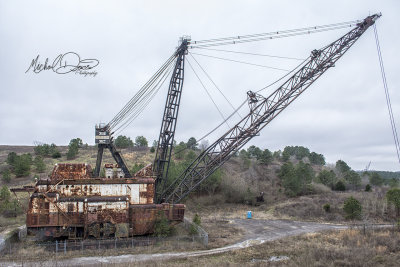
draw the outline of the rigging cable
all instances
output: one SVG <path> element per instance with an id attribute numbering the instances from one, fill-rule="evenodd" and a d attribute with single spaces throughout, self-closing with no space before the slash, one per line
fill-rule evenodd
<path id="1" fill-rule="evenodd" d="M 278 68 L 269 66 L 263 65 L 241 61 L 230 59 L 218 57 L 196 53 L 192 53 L 194 52 L 190 53 L 192 54 L 207 57 L 223 60 L 228 61 L 239 63 L 250 65 L 266 68 L 277 70 L 283 71 L 287 71 L 288 72 L 290 70 Z"/>
<path id="2" fill-rule="evenodd" d="M 305 28 L 296 29 L 292 30 L 278 31 L 266 33 L 248 35 L 229 37 L 214 39 L 196 41 L 192 41 L 190 48 L 201 48 L 215 46 L 228 45 L 258 41 L 273 39 L 302 35 L 321 32 L 341 29 L 351 27 L 355 24 L 361 22 L 358 20 L 355 21 L 345 22 L 327 25 L 317 26 Z"/>
<path id="3" fill-rule="evenodd" d="M 232 108 L 235 112 L 235 108 L 225 95 L 220 89 L 209 75 L 196 59 L 192 54 L 192 53 L 189 52 L 190 55 L 200 68 L 205 74 L 208 78 L 213 84 L 220 93 Z M 239 117 L 242 118 L 242 117 L 238 112 Z"/>
<path id="4" fill-rule="evenodd" d="M 110 121 L 109 125 L 111 129 L 113 128 L 119 123 L 126 118 L 126 117 L 131 110 L 140 103 L 142 97 L 147 95 L 148 91 L 154 83 L 171 63 L 173 59 L 173 57 L 171 57 L 157 72 L 135 95 L 124 107 L 114 118 L 112 121 Z"/>
<path id="5" fill-rule="evenodd" d="M 162 87 L 168 77 L 169 77 L 173 70 L 173 64 L 171 64 L 168 69 L 163 75 L 161 79 L 160 78 L 151 93 L 143 99 L 143 101 L 135 112 L 131 112 L 129 119 L 128 119 L 121 125 L 114 131 L 119 133 L 121 132 L 128 126 L 133 122 L 133 120 L 137 118 L 140 114 L 148 105 Z"/>
<path id="6" fill-rule="evenodd" d="M 228 120 L 242 108 L 247 102 L 247 100 L 244 100 L 239 106 L 238 108 L 237 108 L 223 121 L 210 131 L 204 135 L 199 139 L 196 141 L 198 142 L 202 141 L 218 129 Z M 309 58 L 307 58 L 301 63 L 292 70 L 280 78 L 264 87 L 254 92 L 258 93 L 266 89 L 267 89 L 280 81 L 286 77 L 290 74 L 291 74 L 301 67 Z M 187 149 L 188 148 L 183 148 L 185 149 L 182 149 L 173 153 L 173 155 L 175 155 Z"/>
<path id="7" fill-rule="evenodd" d="M 395 122 L 392 109 L 390 97 L 388 89 L 386 77 L 383 62 L 379 41 L 376 24 L 374 24 L 374 31 L 377 50 L 379 61 L 381 72 L 382 80 L 384 88 L 388 110 L 389 115 L 391 124 L 392 132 L 396 148 L 396 151 L 399 163 L 400 163 L 400 145 L 399 141 Z"/>
<path id="8" fill-rule="evenodd" d="M 148 92 L 148 91 L 166 70 L 169 67 L 176 57 L 175 52 L 161 67 L 146 83 L 128 102 L 122 109 L 108 124 L 111 130 L 121 122 L 121 121 L 125 119 L 127 115 L 141 100 L 142 97 L 149 93 Z"/>
<path id="9" fill-rule="evenodd" d="M 295 60 L 299 61 L 303 61 L 305 59 L 291 57 L 281 56 L 272 55 L 264 54 L 253 53 L 238 51 L 229 50 L 221 49 L 205 48 L 199 47 L 198 49 L 206 50 L 223 52 L 232 53 L 249 55 L 258 56 L 275 58 L 284 59 Z"/>
<path id="10" fill-rule="evenodd" d="M 187 61 L 190 67 L 193 71 L 195 75 L 199 81 L 203 88 L 206 92 L 209 97 L 218 111 L 222 118 L 226 123 L 228 127 L 229 129 L 230 127 L 225 118 L 223 114 L 216 103 L 213 99 L 209 92 L 206 88 L 198 75 L 194 69 L 192 65 L 189 60 L 188 58 Z"/>

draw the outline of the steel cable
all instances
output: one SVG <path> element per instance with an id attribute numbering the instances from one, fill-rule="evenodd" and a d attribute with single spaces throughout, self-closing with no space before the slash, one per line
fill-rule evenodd
<path id="1" fill-rule="evenodd" d="M 300 29 L 294 30 L 280 31 L 261 34 L 240 36 L 223 38 L 218 39 L 214 39 L 214 41 L 192 41 L 191 43 L 192 45 L 188 47 L 192 49 L 198 48 L 202 48 L 215 46 L 228 45 L 243 43 L 258 41 L 268 40 L 281 38 L 290 37 L 315 33 L 336 30 L 346 28 L 354 26 L 354 22 L 360 22 L 358 21 L 351 22 L 341 23 L 323 26 L 319 26 Z"/>
<path id="2" fill-rule="evenodd" d="M 171 64 L 174 60 L 176 58 L 176 54 L 174 53 L 161 67 L 146 83 L 128 102 L 116 116 L 110 121 L 108 125 L 109 125 L 110 129 L 112 129 L 118 125 L 126 116 L 132 108 L 140 102 L 142 97 L 147 94 L 152 85 L 157 82 L 157 81 Z"/>
<path id="3" fill-rule="evenodd" d="M 204 84 L 201 80 L 200 78 L 194 69 L 189 60 L 188 58 L 187 61 L 190 67 L 199 81 L 202 86 L 202 87 L 205 91 L 208 96 L 218 111 L 223 120 L 224 120 L 229 128 L 230 128 L 229 124 L 227 123 L 225 118 L 223 114 L 218 106 L 212 97 L 209 92 L 206 88 Z"/>
<path id="4" fill-rule="evenodd" d="M 221 60 L 234 62 L 248 65 L 252 65 L 255 66 L 260 67 L 277 70 L 283 71 L 287 71 L 288 72 L 289 70 L 263 65 L 242 61 L 230 59 L 218 57 L 203 54 L 195 53 L 192 52 L 191 54 L 207 57 Z"/>
<path id="5" fill-rule="evenodd" d="M 164 74 L 161 79 L 159 79 L 157 83 L 151 91 L 147 96 L 143 98 L 143 100 L 137 107 L 137 109 L 132 109 L 124 123 L 122 124 L 115 130 L 116 134 L 121 132 L 133 122 L 141 113 L 148 105 L 155 96 L 159 91 L 165 82 L 166 80 L 170 75 L 173 69 L 173 64 L 171 64 L 169 68 Z"/>
<path id="6" fill-rule="evenodd" d="M 390 97 L 384 68 L 383 60 L 381 52 L 377 30 L 376 24 L 374 24 L 374 32 L 377 50 L 379 62 L 381 73 L 382 80 L 385 93 L 387 106 L 391 125 L 393 137 L 394 139 L 396 150 L 397 155 L 399 163 L 400 163 L 400 145 L 397 132 L 397 128 L 395 122 L 392 109 Z"/>
<path id="7" fill-rule="evenodd" d="M 253 34 L 238 36 L 227 37 L 210 39 L 204 40 L 194 41 L 191 43 L 198 44 L 216 42 L 226 41 L 227 40 L 242 39 L 251 38 L 269 35 L 273 35 L 285 33 L 302 32 L 311 30 L 329 28 L 339 26 L 346 26 L 361 22 L 360 20 L 353 20 L 355 21 L 344 22 L 331 24 L 316 26 L 302 28 L 287 30 L 277 31 L 265 33 Z"/>
<path id="8" fill-rule="evenodd" d="M 305 59 L 291 57 L 281 56 L 272 55 L 255 53 L 244 52 L 240 51 L 236 51 L 221 49 L 205 48 L 201 48 L 199 47 L 198 49 L 214 51 L 223 52 L 240 54 L 257 56 L 268 57 L 282 59 L 286 59 L 293 60 L 302 61 Z"/>
<path id="9" fill-rule="evenodd" d="M 208 78 L 213 84 L 215 87 L 220 93 L 227 102 L 232 108 L 235 112 L 235 108 L 229 100 L 216 84 L 212 78 L 210 76 L 200 64 L 192 54 L 192 53 L 189 52 L 190 55 L 200 68 Z M 241 116 L 238 112 L 239 117 L 241 117 Z"/>

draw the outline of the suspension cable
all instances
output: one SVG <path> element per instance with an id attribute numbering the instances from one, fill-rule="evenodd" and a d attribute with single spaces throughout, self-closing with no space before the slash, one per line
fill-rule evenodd
<path id="1" fill-rule="evenodd" d="M 223 114 L 220 109 L 216 103 L 213 99 L 209 92 L 206 88 L 205 86 L 196 72 L 193 67 L 188 58 L 187 61 L 190 67 L 199 81 L 205 91 L 216 108 L 224 121 L 225 121 L 229 129 L 230 127 L 228 123 L 227 123 L 225 118 Z"/>
<path id="2" fill-rule="evenodd" d="M 165 72 L 168 67 L 169 67 L 176 57 L 175 52 L 161 67 L 146 83 L 128 102 L 122 109 L 108 124 L 109 128 L 112 129 L 118 125 L 121 121 L 125 119 L 128 113 L 136 106 L 140 103 L 143 97 L 150 93 L 153 88 L 154 90 L 154 85 L 162 76 Z"/>
<path id="3" fill-rule="evenodd" d="M 235 114 L 239 114 L 239 112 L 238 112 L 247 102 L 247 100 L 245 100 L 224 120 L 214 128 L 210 131 L 208 132 L 199 139 L 196 141 L 198 142 L 202 141 L 217 130 L 228 120 Z M 275 81 L 260 89 L 254 92 L 258 93 L 272 86 L 280 81 L 286 77 L 290 74 L 294 72 L 302 66 L 309 58 L 307 58 L 301 63 L 288 73 L 283 76 Z M 188 148 L 185 148 L 174 152 L 173 155 L 175 155 L 187 149 Z"/>
<path id="4" fill-rule="evenodd" d="M 400 145 L 399 141 L 395 122 L 392 109 L 390 97 L 384 68 L 383 60 L 380 47 L 379 41 L 376 24 L 374 24 L 374 32 L 377 50 L 382 79 L 384 89 L 385 93 L 387 106 L 391 125 L 393 137 L 394 139 L 396 150 L 397 155 L 399 163 L 400 163 Z"/>
<path id="5" fill-rule="evenodd" d="M 223 52 L 240 54 L 258 56 L 275 58 L 292 60 L 303 61 L 304 59 L 292 57 L 280 56 L 264 54 L 254 53 L 239 51 L 228 50 L 222 49 L 217 49 L 200 47 L 198 49 L 214 51 Z"/>
<path id="6" fill-rule="evenodd" d="M 290 30 L 278 31 L 256 34 L 237 36 L 221 38 L 205 40 L 196 41 L 192 41 L 191 44 L 192 44 L 189 48 L 200 48 L 215 46 L 227 45 L 265 40 L 295 36 L 321 32 L 341 29 L 355 26 L 355 24 L 360 22 L 360 20 L 355 20 L 357 21 L 352 21 L 332 24 L 326 25 L 303 28 Z"/>
<path id="7" fill-rule="evenodd" d="M 192 52 L 191 54 L 202 56 L 206 57 L 213 58 L 221 60 L 229 61 L 239 63 L 250 65 L 266 68 L 277 70 L 284 71 L 288 72 L 289 70 L 263 65 L 241 61 L 230 59 L 218 57 L 203 54 L 195 53 Z"/>
<path id="8" fill-rule="evenodd" d="M 145 97 L 140 105 L 135 111 L 130 113 L 129 118 L 119 127 L 114 131 L 119 133 L 123 131 L 127 127 L 137 118 L 148 105 L 155 96 L 159 91 L 165 82 L 168 77 L 169 77 L 173 70 L 173 64 L 170 64 L 169 68 L 168 69 L 163 75 L 161 79 L 160 78 L 152 91 L 152 92 Z"/>
<path id="9" fill-rule="evenodd" d="M 192 53 L 189 52 L 190 55 L 200 68 L 208 78 L 211 81 L 215 87 L 220 93 L 232 108 L 235 112 L 235 108 L 229 100 L 216 84 L 212 78 L 210 76 L 200 64 L 192 54 Z M 242 118 L 240 114 L 238 112 L 239 117 L 241 117 Z"/>

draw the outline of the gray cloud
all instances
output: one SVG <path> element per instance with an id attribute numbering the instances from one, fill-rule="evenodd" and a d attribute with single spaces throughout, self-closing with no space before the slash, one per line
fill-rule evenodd
<path id="1" fill-rule="evenodd" d="M 395 118 L 399 122 L 400 101 L 397 53 L 400 42 L 398 35 L 398 1 L 338 1 L 332 2 L 310 1 L 132 1 L 62 1 L 1 1 L 0 6 L 0 40 L 2 44 L 0 68 L 1 77 L 0 98 L 0 144 L 31 144 L 35 140 L 67 144 L 71 138 L 79 137 L 89 144 L 94 142 L 94 123 L 109 121 L 173 52 L 181 35 L 190 34 L 194 40 L 305 27 L 365 18 L 369 13 L 382 12 L 384 16 L 377 22 Z M 249 143 L 273 150 L 282 149 L 287 145 L 304 145 L 317 152 L 324 154 L 330 163 L 340 158 L 346 161 L 355 169 L 362 169 L 370 160 L 374 169 L 399 170 L 382 86 L 373 33 L 370 29 L 339 62 L 254 139 Z M 246 91 L 259 89 L 279 78 L 282 72 L 221 61 L 195 56 L 234 105 L 239 105 L 246 97 Z M 187 68 L 184 91 L 176 136 L 177 141 L 186 140 L 191 136 L 200 137 L 221 122 L 221 118 L 191 70 Z M 228 48 L 234 50 L 306 58 L 312 49 L 321 47 L 338 38 L 345 31 L 338 31 Z M 78 52 L 83 58 L 99 58 L 98 76 L 91 78 L 74 75 L 58 75 L 50 72 L 38 74 L 24 73 L 33 58 L 37 56 L 53 58 L 68 51 Z M 122 133 L 133 137 L 144 134 L 149 140 L 157 139 L 167 88 L 163 88 L 151 104 L 136 121 Z M 252 57 L 243 57 L 217 53 L 217 55 L 249 61 L 260 64 L 292 69 L 298 62 Z M 232 110 L 211 84 L 207 83 L 208 88 L 226 117 Z M 228 128 L 224 127 L 207 139 L 211 142 Z M 261 92 L 267 96 L 274 88 Z M 213 54 L 210 50 L 197 53 Z M 245 115 L 247 111 L 244 107 L 240 114 Z"/>

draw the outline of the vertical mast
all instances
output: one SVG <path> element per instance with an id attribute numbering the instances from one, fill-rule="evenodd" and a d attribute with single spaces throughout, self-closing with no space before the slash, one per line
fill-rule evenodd
<path id="1" fill-rule="evenodd" d="M 162 192 L 164 189 L 167 177 L 173 145 L 176 126 L 177 121 L 182 90 L 184 79 L 184 68 L 185 56 L 187 53 L 188 45 L 190 42 L 190 38 L 182 37 L 180 45 L 175 53 L 176 61 L 173 73 L 170 82 L 165 106 L 162 121 L 157 147 L 155 160 L 153 166 L 153 171 L 156 176 L 155 189 L 155 200 L 158 204 L 163 200 L 158 198 L 159 194 L 156 192 Z"/>

